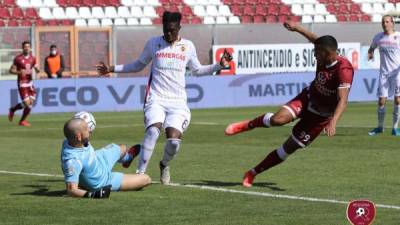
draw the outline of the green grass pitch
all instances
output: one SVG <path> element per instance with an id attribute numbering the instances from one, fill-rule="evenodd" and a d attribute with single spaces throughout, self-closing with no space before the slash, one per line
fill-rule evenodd
<path id="1" fill-rule="evenodd" d="M 256 130 L 231 137 L 224 136 L 223 131 L 228 123 L 257 116 L 268 111 L 275 111 L 278 107 L 232 108 L 226 109 L 192 110 L 192 122 L 184 137 L 179 154 L 171 163 L 172 182 L 197 186 L 163 186 L 157 183 L 137 192 L 112 193 L 109 200 L 75 199 L 63 196 L 65 187 L 62 177 L 9 174 L 4 171 L 61 175 L 60 162 L 60 146 L 63 139 L 62 128 L 64 123 L 73 113 L 31 115 L 32 128 L 18 127 L 16 121 L 10 124 L 5 116 L 0 117 L 0 172 L 0 205 L 0 224 L 150 224 L 169 224 L 173 225 L 190 224 L 230 224 L 313 225 L 320 224 L 335 225 L 348 224 L 346 217 L 346 204 L 310 201 L 263 196 L 257 193 L 338 200 L 347 202 L 356 199 L 368 199 L 383 205 L 400 206 L 400 181 L 399 177 L 400 147 L 400 137 L 393 137 L 389 134 L 393 108 L 388 104 L 386 119 L 387 128 L 384 134 L 374 137 L 367 136 L 368 130 L 376 125 L 376 103 L 351 103 L 340 122 L 336 135 L 333 139 L 322 135 L 305 150 L 301 150 L 288 158 L 286 162 L 258 176 L 253 187 L 247 190 L 240 185 L 243 173 L 264 158 L 269 152 L 283 143 L 290 133 L 293 124 L 284 127 Z M 96 149 L 112 142 L 131 145 L 143 141 L 143 112 L 113 112 L 109 113 L 93 113 L 98 123 L 91 142 Z M 377 214 L 374 224 L 394 225 L 400 223 L 400 209 L 377 207 Z M 160 138 L 147 171 L 155 182 L 159 179 L 158 161 L 161 159 L 165 140 L 164 133 Z M 114 170 L 134 174 L 136 161 L 130 169 L 124 169 L 118 164 Z M 195 188 L 203 186 L 220 188 L 224 191 Z M 247 193 L 232 193 L 227 190 L 243 191 Z M 253 196 L 248 192 L 257 192 Z"/>

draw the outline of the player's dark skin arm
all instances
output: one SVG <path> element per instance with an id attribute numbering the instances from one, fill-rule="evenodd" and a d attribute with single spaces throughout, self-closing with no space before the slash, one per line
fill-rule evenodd
<path id="1" fill-rule="evenodd" d="M 14 65 L 13 64 L 10 68 L 9 73 L 12 74 L 17 75 L 21 75 L 22 73 L 22 71 L 18 71 L 16 66 Z"/>
<path id="2" fill-rule="evenodd" d="M 350 88 L 338 88 L 338 97 L 339 101 L 336 107 L 333 117 L 327 126 L 325 127 L 327 135 L 330 136 L 334 136 L 336 133 L 336 125 L 342 114 L 346 108 L 347 105 Z"/>
<path id="3" fill-rule="evenodd" d="M 306 38 L 312 43 L 316 42 L 315 41 L 318 37 L 317 35 L 311 32 L 298 24 L 291 21 L 288 21 L 283 24 L 285 28 L 289 30 L 290 31 L 297 32 L 304 36 Z"/>

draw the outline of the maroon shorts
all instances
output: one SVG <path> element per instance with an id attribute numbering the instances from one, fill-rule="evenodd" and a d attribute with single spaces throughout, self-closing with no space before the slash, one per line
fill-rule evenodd
<path id="1" fill-rule="evenodd" d="M 294 118 L 301 118 L 292 129 L 292 136 L 293 140 L 297 142 L 302 148 L 308 145 L 317 137 L 318 137 L 321 132 L 330 121 L 332 117 L 324 117 L 308 110 L 309 98 L 307 89 L 304 89 L 302 92 L 286 104 L 283 107 L 289 110 L 292 114 Z"/>
<path id="2" fill-rule="evenodd" d="M 18 90 L 22 101 L 23 101 L 28 98 L 33 99 L 33 100 L 36 99 L 36 92 L 34 87 L 33 85 L 29 87 L 19 87 Z"/>

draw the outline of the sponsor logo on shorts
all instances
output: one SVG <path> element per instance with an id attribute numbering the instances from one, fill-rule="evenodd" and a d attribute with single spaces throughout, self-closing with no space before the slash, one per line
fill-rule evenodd
<path id="1" fill-rule="evenodd" d="M 376 211 L 376 209 L 374 203 L 368 200 L 356 200 L 349 203 L 347 209 L 347 218 L 351 224 L 356 225 L 371 225 L 375 217 Z"/>

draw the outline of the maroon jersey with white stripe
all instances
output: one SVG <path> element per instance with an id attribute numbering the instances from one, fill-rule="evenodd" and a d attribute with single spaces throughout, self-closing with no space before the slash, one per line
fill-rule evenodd
<path id="1" fill-rule="evenodd" d="M 353 80 L 354 72 L 353 68 L 350 62 L 345 58 L 341 56 L 337 56 L 336 61 L 328 66 L 319 64 L 317 67 L 316 76 L 309 88 L 309 97 L 310 101 L 309 110 L 318 112 L 318 113 L 323 115 L 325 114 L 330 115 L 334 112 L 338 103 L 338 98 L 337 94 L 338 88 L 350 88 Z"/>
<path id="2" fill-rule="evenodd" d="M 16 66 L 18 71 L 24 70 L 27 72 L 23 74 L 18 76 L 18 84 L 27 84 L 31 82 L 32 80 L 32 69 L 36 63 L 36 61 L 35 57 L 30 54 L 27 56 L 25 56 L 22 54 L 19 55 L 14 58 L 13 66 L 14 65 Z"/>

